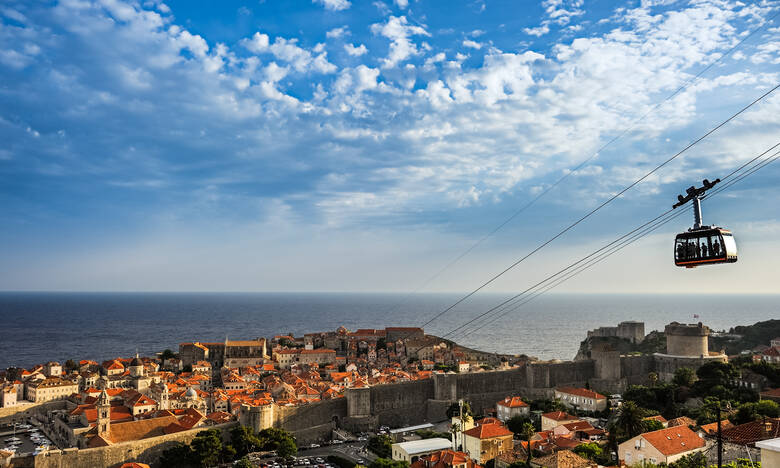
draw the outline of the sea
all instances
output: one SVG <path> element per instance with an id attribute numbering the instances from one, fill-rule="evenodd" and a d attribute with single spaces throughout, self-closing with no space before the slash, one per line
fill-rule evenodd
<path id="1" fill-rule="evenodd" d="M 462 294 L 314 293 L 54 293 L 0 292 L 0 369 L 15 366 L 27 367 L 52 360 L 83 359 L 102 360 L 139 354 L 150 356 L 167 348 L 176 351 L 180 342 L 237 340 L 334 330 L 340 326 L 350 329 L 425 325 L 426 333 L 447 337 L 465 346 L 491 352 L 534 356 L 544 360 L 573 359 L 588 330 L 628 320 L 644 321 L 646 331 L 661 330 L 669 322 L 693 323 L 701 321 L 714 330 L 727 330 L 732 327 L 780 317 L 780 295 L 632 295 L 552 294 L 541 296 L 514 309 L 502 307 L 489 311 L 511 295 L 479 294 L 446 311 Z M 457 328 L 482 314 L 482 318 L 462 328 Z"/>

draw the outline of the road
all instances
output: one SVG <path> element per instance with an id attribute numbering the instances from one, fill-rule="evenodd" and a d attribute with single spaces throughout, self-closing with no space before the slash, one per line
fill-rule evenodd
<path id="1" fill-rule="evenodd" d="M 317 448 L 300 448 L 297 455 L 298 458 L 304 457 L 308 458 L 315 457 L 325 458 L 330 455 L 340 456 L 355 462 L 362 459 L 367 465 L 377 458 L 374 454 L 365 449 L 366 442 L 347 442 L 347 443 L 324 446 Z"/>

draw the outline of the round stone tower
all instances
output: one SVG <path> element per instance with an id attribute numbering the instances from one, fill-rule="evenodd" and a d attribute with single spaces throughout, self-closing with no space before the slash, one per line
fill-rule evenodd
<path id="1" fill-rule="evenodd" d="M 709 355 L 708 346 L 708 342 L 709 328 L 700 322 L 697 324 L 682 324 L 673 322 L 665 326 L 665 333 L 667 341 L 667 354 L 674 356 L 681 356 L 700 357 Z"/>

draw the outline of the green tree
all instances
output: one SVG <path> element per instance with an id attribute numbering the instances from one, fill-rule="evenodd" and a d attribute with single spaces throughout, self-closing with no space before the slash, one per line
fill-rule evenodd
<path id="1" fill-rule="evenodd" d="M 409 468 L 409 463 L 405 461 L 398 461 L 386 458 L 378 458 L 369 465 L 369 468 Z"/>
<path id="2" fill-rule="evenodd" d="M 707 468 L 707 460 L 705 455 L 701 452 L 697 452 L 685 456 L 674 462 L 669 464 L 669 468 Z"/>
<path id="3" fill-rule="evenodd" d="M 573 452 L 579 455 L 592 461 L 595 461 L 603 456 L 603 449 L 597 444 L 593 442 L 589 443 L 582 444 L 574 448 Z"/>
<path id="4" fill-rule="evenodd" d="M 297 446 L 295 440 L 291 434 L 283 429 L 275 428 L 268 428 L 260 431 L 257 436 L 260 441 L 260 450 L 276 451 L 278 456 L 286 458 L 293 456 L 297 453 Z"/>
<path id="5" fill-rule="evenodd" d="M 64 367 L 65 371 L 69 373 L 78 370 L 78 365 L 73 359 L 69 359 L 65 362 Z"/>
<path id="6" fill-rule="evenodd" d="M 392 449 L 391 447 L 393 442 L 392 438 L 386 435 L 379 435 L 370 438 L 367 444 L 367 448 L 381 458 L 391 458 L 392 453 Z"/>
<path id="7" fill-rule="evenodd" d="M 376 349 L 378 350 L 382 349 L 386 349 L 386 339 L 384 338 L 380 338 L 377 340 Z"/>
<path id="8" fill-rule="evenodd" d="M 630 400 L 628 401 L 624 401 L 620 409 L 616 423 L 617 427 L 623 435 L 624 441 L 634 437 L 642 432 L 644 428 L 643 420 L 644 412 L 635 402 Z"/>
<path id="9" fill-rule="evenodd" d="M 204 467 L 210 467 L 222 462 L 223 448 L 220 431 L 216 429 L 207 430 L 199 432 L 190 444 L 191 449 L 198 466 Z"/>
<path id="10" fill-rule="evenodd" d="M 649 432 L 659 430 L 665 428 L 661 422 L 654 419 L 643 419 L 643 432 Z"/>
<path id="11" fill-rule="evenodd" d="M 515 434 L 519 436 L 522 432 L 523 428 L 526 423 L 531 423 L 531 420 L 527 417 L 519 415 L 516 415 L 506 421 L 507 428 Z"/>
<path id="12" fill-rule="evenodd" d="M 531 423 L 527 422 L 523 424 L 523 425 L 519 433 L 520 437 L 527 442 L 527 460 L 526 462 L 529 467 L 531 464 L 532 453 L 531 444 L 531 440 L 535 434 L 535 428 Z"/>
<path id="13" fill-rule="evenodd" d="M 697 369 L 696 374 L 698 379 L 693 385 L 693 389 L 694 393 L 700 396 L 715 396 L 723 399 L 729 396 L 729 391 L 733 386 L 732 381 L 738 377 L 739 373 L 735 366 L 731 363 L 713 362 L 708 362 Z"/>
<path id="14" fill-rule="evenodd" d="M 172 468 L 189 468 L 197 466 L 194 455 L 189 445 L 181 443 L 176 443 L 175 445 L 163 451 L 159 459 L 159 465 Z"/>
<path id="15" fill-rule="evenodd" d="M 238 426 L 233 428 L 230 432 L 231 445 L 235 450 L 238 457 L 242 457 L 251 452 L 261 450 L 262 442 L 256 435 L 251 427 L 245 426 Z"/>
<path id="16" fill-rule="evenodd" d="M 693 384 L 695 375 L 692 369 L 685 367 L 681 367 L 676 370 L 673 377 L 672 382 L 675 385 L 679 387 L 691 387 Z"/>
<path id="17" fill-rule="evenodd" d="M 459 403 L 456 402 L 452 404 L 447 408 L 446 413 L 447 417 L 451 419 L 451 418 L 460 415 L 460 410 Z M 464 418 L 463 419 L 467 422 L 473 415 L 470 405 L 468 401 L 464 401 L 463 404 L 463 410 L 462 408 Z"/>
<path id="18" fill-rule="evenodd" d="M 762 401 L 744 403 L 740 405 L 734 418 L 736 424 L 741 424 L 760 419 L 764 417 L 775 418 L 780 416 L 780 405 L 774 401 L 768 400 L 760 400 Z"/>
<path id="19" fill-rule="evenodd" d="M 161 354 L 161 356 L 160 356 L 162 360 L 167 360 L 176 357 L 175 353 L 171 350 L 169 349 L 165 349 Z"/>
<path id="20" fill-rule="evenodd" d="M 236 468 L 254 468 L 254 466 L 249 460 L 247 457 L 242 457 L 244 458 L 239 459 L 235 465 L 233 466 Z"/>

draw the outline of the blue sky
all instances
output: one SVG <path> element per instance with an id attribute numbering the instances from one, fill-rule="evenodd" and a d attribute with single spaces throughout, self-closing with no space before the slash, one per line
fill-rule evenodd
<path id="1" fill-rule="evenodd" d="M 780 27 L 767 21 L 780 7 L 778 2 L 673 1 L 611 2 L 582 0 L 425 2 L 421 1 L 86 1 L 37 2 L 9 0 L 0 9 L 0 290 L 408 291 L 418 288 L 424 280 L 614 136 L 630 131 L 425 290 L 469 290 L 780 82 Z M 705 206 L 705 220 L 735 229 L 743 254 L 738 265 L 680 272 L 671 265 L 671 236 L 691 223 L 684 218 L 560 288 L 565 291 L 620 292 L 776 292 L 780 209 L 777 184 L 780 164 L 769 167 Z M 682 190 L 706 177 L 717 178 L 780 140 L 780 96 L 772 95 L 494 285 L 497 290 L 516 291 L 665 210 Z M 759 26 L 762 30 L 667 102 L 663 100 Z"/>

